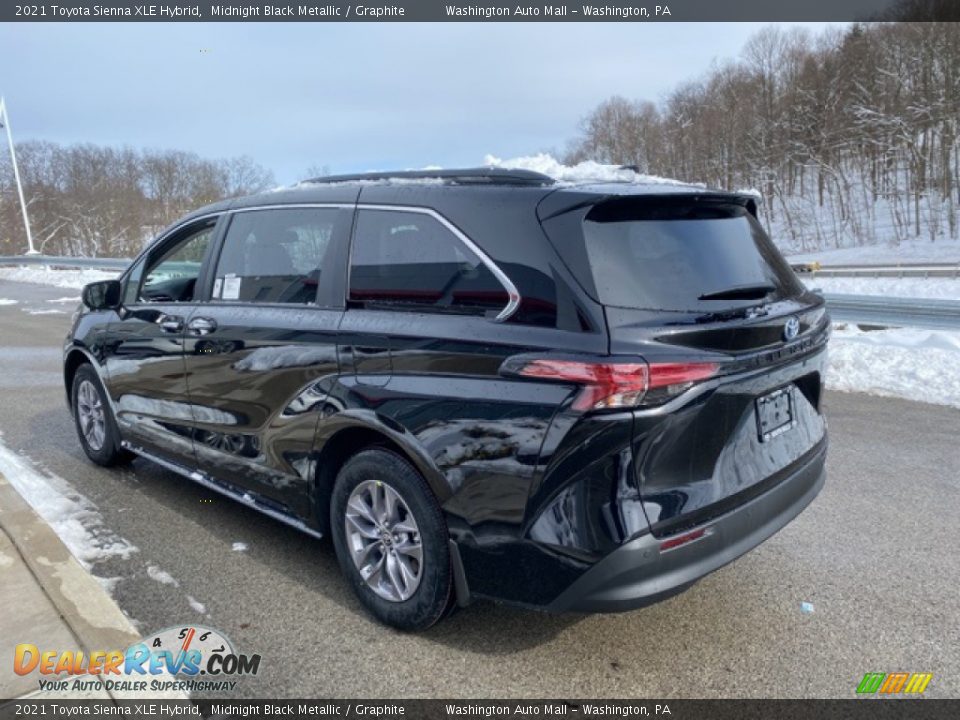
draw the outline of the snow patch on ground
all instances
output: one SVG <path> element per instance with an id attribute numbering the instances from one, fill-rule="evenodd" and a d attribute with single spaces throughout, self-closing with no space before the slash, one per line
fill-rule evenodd
<path id="1" fill-rule="evenodd" d="M 188 595 L 187 599 L 192 609 L 201 614 L 206 614 L 206 608 L 204 604 L 198 601 L 193 597 Z"/>
<path id="2" fill-rule="evenodd" d="M 121 577 L 112 577 L 108 578 L 93 576 L 94 578 L 108 594 L 113 595 L 115 592 L 117 586 L 122 579 Z"/>
<path id="3" fill-rule="evenodd" d="M 489 167 L 527 170 L 545 174 L 562 183 L 595 182 L 625 182 L 645 184 L 691 185 L 678 180 L 639 173 L 626 169 L 622 169 L 620 165 L 604 164 L 593 161 L 585 161 L 572 166 L 564 165 L 550 155 L 542 153 L 537 155 L 506 159 L 502 159 L 492 155 L 486 155 L 482 164 Z M 693 183 L 702 187 L 701 183 Z"/>
<path id="4" fill-rule="evenodd" d="M 819 261 L 823 266 L 836 265 L 866 265 L 910 263 L 939 262 L 960 263 L 960 241 L 941 239 L 933 243 L 925 240 L 915 241 L 905 241 L 899 244 L 883 244 L 817 251 L 788 255 L 789 262 L 795 263 Z"/>
<path id="5" fill-rule="evenodd" d="M 179 586 L 179 582 L 168 573 L 155 565 L 149 565 L 147 568 L 147 573 L 150 578 L 159 583 L 175 587 Z"/>
<path id="6" fill-rule="evenodd" d="M 82 299 L 78 296 L 67 296 L 59 298 L 47 300 L 48 303 L 79 303 Z"/>
<path id="7" fill-rule="evenodd" d="M 65 312 L 61 310 L 52 309 L 44 310 L 35 310 L 24 308 L 23 307 L 23 311 L 31 315 L 38 315 L 61 314 L 65 314 Z"/>
<path id="8" fill-rule="evenodd" d="M 119 272 L 94 269 L 55 269 L 45 266 L 17 266 L 13 267 L 0 267 L 0 280 L 32 283 L 65 288 L 79 289 L 90 283 L 118 277 Z M 70 298 L 71 303 L 76 299 Z"/>
<path id="9" fill-rule="evenodd" d="M 248 544 L 241 542 L 234 542 L 232 545 L 232 550 L 236 552 L 245 552 L 248 548 Z"/>
<path id="10" fill-rule="evenodd" d="M 868 393 L 960 408 L 960 332 L 941 331 L 901 328 L 865 332 L 852 325 L 837 324 L 829 345 L 829 363 L 826 384 L 829 390 Z"/>
<path id="11" fill-rule="evenodd" d="M 818 288 L 825 293 L 834 294 L 877 295 L 892 297 L 960 300 L 960 279 L 938 277 L 928 278 L 907 277 L 903 278 L 889 277 L 822 277 L 799 275 L 809 288 Z"/>
<path id="12" fill-rule="evenodd" d="M 62 478 L 35 468 L 29 459 L 11 450 L 0 441 L 0 472 L 45 521 L 50 525 L 70 551 L 85 568 L 90 569 L 94 563 L 113 557 L 127 559 L 139 549 L 123 539 L 104 526 L 102 517 L 93 503 L 77 492 Z"/>
<path id="13" fill-rule="evenodd" d="M 14 305 L 19 303 L 17 302 L 19 301 L 15 300 L 6 298 L 0 298 L 0 306 Z"/>

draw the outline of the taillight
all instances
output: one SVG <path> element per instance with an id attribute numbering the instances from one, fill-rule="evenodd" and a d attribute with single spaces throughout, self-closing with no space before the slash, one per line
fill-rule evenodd
<path id="1" fill-rule="evenodd" d="M 583 387 L 571 406 L 580 411 L 622 408 L 659 404 L 683 392 L 697 382 L 713 376 L 719 367 L 716 363 L 589 362 L 547 359 L 534 359 L 525 363 L 517 370 L 517 374 L 529 377 L 575 383 Z"/>

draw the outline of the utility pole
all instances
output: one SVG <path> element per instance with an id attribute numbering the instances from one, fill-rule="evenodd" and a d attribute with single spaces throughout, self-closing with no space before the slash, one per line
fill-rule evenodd
<path id="1" fill-rule="evenodd" d="M 28 213 L 19 173 L 12 136 L 9 119 L 7 113 L 4 99 L 0 96 L 0 123 L 6 130 L 11 160 L 20 203 L 22 211 L 23 219 L 28 242 L 28 250 L 26 255 L 39 255 L 40 253 L 34 248 L 31 230 L 28 217 Z"/>

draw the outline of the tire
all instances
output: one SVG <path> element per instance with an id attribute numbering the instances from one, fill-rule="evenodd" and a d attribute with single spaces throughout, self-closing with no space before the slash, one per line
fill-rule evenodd
<path id="1" fill-rule="evenodd" d="M 132 458 L 131 454 L 122 448 L 119 431 L 104 389 L 94 368 L 87 363 L 78 368 L 74 377 L 71 392 L 71 405 L 77 434 L 85 454 L 96 464 L 107 467 L 127 462 Z"/>
<path id="2" fill-rule="evenodd" d="M 439 505 L 423 478 L 405 459 L 386 449 L 373 448 L 359 452 L 345 463 L 336 479 L 330 504 L 330 528 L 339 564 L 359 600 L 370 613 L 382 623 L 404 631 L 419 631 L 430 627 L 445 615 L 453 599 L 453 581 L 449 554 L 448 531 Z M 419 562 L 415 553 L 417 539 L 420 545 Z M 370 580 L 360 574 L 363 566 Z M 394 492 L 400 502 L 390 496 Z"/>

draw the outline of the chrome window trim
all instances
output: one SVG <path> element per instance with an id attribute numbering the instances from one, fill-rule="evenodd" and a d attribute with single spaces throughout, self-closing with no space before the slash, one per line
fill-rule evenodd
<path id="1" fill-rule="evenodd" d="M 492 319 L 496 322 L 503 322 L 510 318 L 519 307 L 522 298 L 515 285 L 486 252 L 447 218 L 432 208 L 420 206 L 373 204 L 367 204 L 359 202 L 348 202 L 332 203 L 316 202 L 292 203 L 280 202 L 275 204 L 267 204 L 233 208 L 227 208 L 188 219 L 172 227 L 148 246 L 142 255 L 146 255 L 152 248 L 189 225 L 201 221 L 246 212 L 268 210 L 281 210 L 289 208 L 322 208 L 391 211 L 425 214 L 432 217 L 439 222 L 473 252 L 498 280 L 508 295 L 508 304 Z M 347 275 L 345 289 L 349 295 L 351 269 L 350 263 L 353 251 L 353 232 L 349 239 Z M 138 256 L 124 272 L 124 281 L 128 271 L 142 256 Z"/>
<path id="2" fill-rule="evenodd" d="M 260 205 L 228 209 L 223 213 L 229 221 L 234 214 L 253 211 L 296 209 L 312 208 L 317 209 L 355 209 L 355 203 L 277 203 L 279 204 Z M 216 302 L 216 306 L 247 307 L 255 306 L 260 307 L 292 308 L 301 309 L 308 308 L 331 309 L 319 306 L 316 302 L 302 303 L 257 302 L 247 301 L 230 301 L 211 297 L 207 302 Z M 219 245 L 217 256 L 211 272 L 215 275 L 228 237 L 230 223 L 228 222 Z"/>
<path id="3" fill-rule="evenodd" d="M 355 207 L 355 203 L 279 203 L 277 204 L 261 205 L 233 208 L 227 209 L 226 213 L 231 214 L 252 211 L 258 211 L 276 209 L 276 210 L 304 208 L 312 208 L 351 209 Z"/>
<path id="4" fill-rule="evenodd" d="M 497 279 L 508 294 L 508 303 L 493 320 L 496 322 L 503 322 L 513 315 L 519 306 L 521 298 L 518 290 L 511 280 L 481 248 L 442 214 L 431 208 L 416 206 L 371 204 L 358 203 L 356 207 L 357 211 L 365 210 L 402 212 L 422 214 L 431 216 L 445 227 L 479 258 Z M 352 271 L 351 260 L 352 260 L 354 235 L 351 234 L 348 258 L 348 269 L 346 291 L 349 298 L 350 283 Z"/>
<path id="5" fill-rule="evenodd" d="M 226 210 L 202 215 L 179 223 L 149 243 L 140 254 L 136 256 L 120 274 L 118 279 L 122 284 L 122 290 L 121 297 L 125 299 L 130 275 L 138 263 L 147 261 L 150 254 L 174 235 L 193 224 L 213 220 L 211 227 L 215 230 L 217 224 L 222 216 L 226 215 Z M 130 303 L 122 303 L 126 307 L 133 307 L 148 306 L 154 304 L 141 302 L 138 297 L 137 301 Z M 203 274 L 203 263 L 198 278 Z M 216 232 L 210 241 L 216 241 Z M 144 278 L 142 276 L 137 282 L 141 284 Z M 173 304 L 180 304 L 177 300 Z"/>
<path id="6" fill-rule="evenodd" d="M 144 259 L 160 245 L 165 242 L 172 236 L 184 228 L 196 222 L 205 221 L 213 218 L 218 219 L 228 211 L 222 210 L 190 218 L 182 221 L 171 227 L 148 243 L 139 254 L 135 256 L 124 270 L 120 273 L 119 278 L 125 283 L 128 275 L 132 268 L 139 262 Z"/>
<path id="7" fill-rule="evenodd" d="M 141 253 L 137 255 L 127 268 L 123 271 L 122 275 L 126 274 L 132 266 L 142 258 L 150 253 L 154 248 L 185 227 L 194 223 L 246 211 L 289 208 L 322 207 L 348 209 L 355 207 L 355 203 L 279 203 L 273 204 L 233 208 L 226 208 L 183 220 L 165 230 L 162 235 L 159 235 L 148 244 Z"/>

